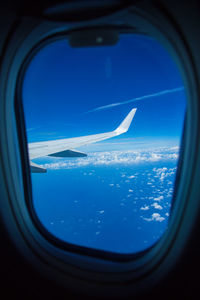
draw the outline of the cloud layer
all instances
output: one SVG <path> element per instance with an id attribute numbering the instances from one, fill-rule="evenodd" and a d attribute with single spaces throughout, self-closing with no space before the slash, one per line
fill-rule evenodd
<path id="1" fill-rule="evenodd" d="M 125 151 L 117 151 L 95 152 L 90 154 L 86 157 L 82 158 L 66 159 L 58 159 L 52 158 L 50 163 L 46 163 L 42 165 L 44 168 L 51 169 L 67 169 L 78 168 L 91 165 L 92 166 L 101 166 L 105 165 L 105 166 L 117 164 L 118 165 L 127 165 L 144 163 L 149 162 L 156 162 L 169 160 L 172 161 L 176 161 L 178 158 L 179 147 L 173 147 L 171 148 L 164 148 L 144 150 L 140 150 L 134 151 L 135 150 Z M 166 175 L 167 176 L 164 169 L 156 169 L 156 176 L 159 176 L 162 181 Z"/>

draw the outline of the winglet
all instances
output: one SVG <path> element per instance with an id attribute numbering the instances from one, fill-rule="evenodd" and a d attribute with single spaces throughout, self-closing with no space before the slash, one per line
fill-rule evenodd
<path id="1" fill-rule="evenodd" d="M 136 112 L 137 108 L 133 108 L 125 118 L 120 125 L 115 131 L 117 134 L 118 135 L 119 135 L 128 131 L 129 128 L 133 118 Z"/>

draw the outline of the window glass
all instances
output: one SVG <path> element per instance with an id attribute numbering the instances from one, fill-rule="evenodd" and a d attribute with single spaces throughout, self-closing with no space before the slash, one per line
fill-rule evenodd
<path id="1" fill-rule="evenodd" d="M 66 37 L 47 44 L 33 57 L 26 70 L 23 82 L 22 95 L 31 168 L 32 192 L 33 206 L 38 218 L 47 231 L 60 240 L 77 245 L 124 254 L 138 252 L 148 248 L 158 241 L 167 228 L 169 221 L 181 139 L 186 108 L 186 99 L 182 80 L 179 72 L 171 56 L 156 40 L 143 35 L 123 34 L 117 44 L 113 46 L 71 48 Z M 133 118 L 133 108 L 137 109 Z M 107 134 L 99 136 L 100 132 Z M 114 136 L 113 131 L 119 135 Z"/>

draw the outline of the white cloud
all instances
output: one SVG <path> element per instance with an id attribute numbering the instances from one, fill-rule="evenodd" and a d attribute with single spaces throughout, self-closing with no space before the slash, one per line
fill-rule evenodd
<path id="1" fill-rule="evenodd" d="M 140 210 L 145 210 L 143 211 L 148 210 L 149 210 L 149 206 L 148 205 L 144 205 L 146 206 L 140 208 Z"/>
<path id="2" fill-rule="evenodd" d="M 164 197 L 163 196 L 159 196 L 159 197 L 154 198 L 154 201 L 160 201 L 164 199 Z"/>
<path id="3" fill-rule="evenodd" d="M 147 185 L 152 185 L 152 182 L 147 182 Z"/>
<path id="4" fill-rule="evenodd" d="M 149 218 L 145 218 L 142 216 L 141 216 L 143 220 L 147 221 L 148 222 L 154 221 L 161 222 L 165 220 L 165 218 L 164 217 L 160 217 L 162 216 L 158 213 L 153 213 L 151 217 Z"/>
<path id="5" fill-rule="evenodd" d="M 164 208 L 156 202 L 151 205 L 152 206 L 156 209 L 162 210 Z"/>
<path id="6" fill-rule="evenodd" d="M 87 157 L 81 158 L 75 158 L 71 159 L 65 158 L 49 158 L 49 162 L 42 165 L 44 168 L 51 169 L 69 169 L 82 167 L 87 166 L 110 165 L 118 164 L 119 165 L 126 165 L 139 164 L 145 162 L 149 162 L 175 160 L 178 158 L 178 153 L 171 153 L 174 152 L 178 152 L 178 148 L 172 147 L 174 148 L 161 148 L 145 150 L 141 150 L 133 151 L 135 150 L 123 151 L 110 151 L 89 153 Z M 158 177 L 162 181 L 167 177 L 173 175 L 175 172 L 176 168 L 166 169 L 168 168 L 152 168 L 155 173 L 154 177 Z M 130 179 L 135 177 L 135 174 L 127 177 Z M 93 175 L 90 172 L 89 175 Z M 121 175 L 124 177 L 124 174 Z M 175 156 L 172 154 L 176 154 Z M 86 173 L 83 174 L 86 175 Z"/>
<path id="7" fill-rule="evenodd" d="M 155 172 L 155 176 L 153 177 L 159 178 L 161 182 L 163 182 L 165 178 L 172 176 L 175 174 L 177 167 L 171 168 L 167 169 L 169 168 L 164 167 L 162 168 L 153 168 L 153 172 Z M 170 160 L 173 156 L 172 157 L 170 153 L 168 156 Z"/>
<path id="8" fill-rule="evenodd" d="M 153 213 L 152 216 L 152 220 L 158 221 L 161 222 L 165 220 L 165 218 L 164 217 L 160 217 L 162 216 L 158 213 Z"/>

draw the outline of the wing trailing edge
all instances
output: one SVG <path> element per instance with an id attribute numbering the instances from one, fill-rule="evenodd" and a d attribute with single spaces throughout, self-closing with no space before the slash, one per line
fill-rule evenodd
<path id="1" fill-rule="evenodd" d="M 30 164 L 30 168 L 32 173 L 46 173 L 47 171 L 47 170 L 39 165 L 36 164 L 31 161 Z"/>

